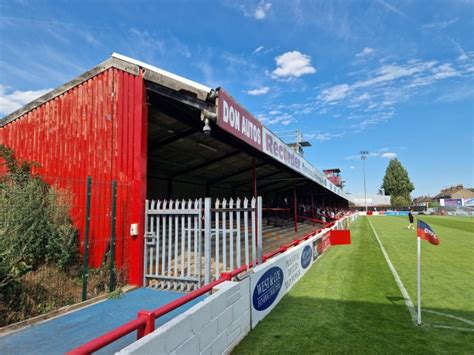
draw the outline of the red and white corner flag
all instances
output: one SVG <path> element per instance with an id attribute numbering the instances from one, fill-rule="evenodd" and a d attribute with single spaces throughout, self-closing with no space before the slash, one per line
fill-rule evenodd
<path id="1" fill-rule="evenodd" d="M 418 261 L 417 268 L 417 278 L 418 300 L 417 325 L 422 325 L 421 316 L 421 239 L 426 240 L 430 243 L 434 245 L 439 245 L 440 241 L 438 237 L 431 227 L 425 222 L 421 220 L 417 220 L 417 257 Z"/>

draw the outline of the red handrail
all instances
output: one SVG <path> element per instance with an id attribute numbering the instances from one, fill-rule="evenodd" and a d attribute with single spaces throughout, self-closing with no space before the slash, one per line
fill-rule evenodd
<path id="1" fill-rule="evenodd" d="M 89 354 L 102 348 L 108 345 L 126 335 L 134 331 L 138 331 L 140 329 L 145 327 L 147 320 L 143 317 L 139 317 L 122 325 L 118 327 L 113 330 L 106 333 L 101 336 L 90 341 L 68 352 L 67 354 Z"/>
<path id="2" fill-rule="evenodd" d="M 244 265 L 230 272 L 224 272 L 220 274 L 220 278 L 167 304 L 153 311 L 140 311 L 137 318 L 122 325 L 68 352 L 68 355 L 90 354 L 106 346 L 132 332 L 137 330 L 137 340 L 155 330 L 155 319 L 168 313 L 196 298 L 210 291 L 216 286 L 226 281 L 229 281 L 236 276 L 254 266 L 253 262 L 247 265 Z M 290 248 L 297 245 L 322 231 L 322 228 L 307 234 L 300 238 L 296 238 L 289 244 L 280 246 L 278 249 L 263 255 L 263 262 L 277 255 L 286 251 Z M 334 225 L 334 222 L 326 224 L 330 226 Z"/>

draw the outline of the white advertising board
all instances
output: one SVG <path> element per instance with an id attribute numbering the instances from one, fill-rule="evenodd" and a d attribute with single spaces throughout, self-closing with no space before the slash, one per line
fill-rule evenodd
<path id="1" fill-rule="evenodd" d="M 298 245 L 254 268 L 252 274 L 250 274 L 251 300 L 251 320 L 253 329 L 267 314 L 269 314 L 278 303 L 291 289 L 296 282 L 307 272 L 314 261 L 323 254 L 326 249 L 330 246 L 330 241 L 329 234 L 331 229 L 337 229 L 336 225 L 323 231 Z M 358 216 L 358 214 L 353 214 L 338 221 L 340 228 L 348 229 L 352 223 Z"/>
<path id="2" fill-rule="evenodd" d="M 256 326 L 276 305 L 280 300 L 309 269 L 313 261 L 313 242 L 315 238 L 312 238 L 299 245 L 255 268 L 254 273 L 250 275 L 251 281 L 251 297 L 252 319 L 252 328 Z"/>

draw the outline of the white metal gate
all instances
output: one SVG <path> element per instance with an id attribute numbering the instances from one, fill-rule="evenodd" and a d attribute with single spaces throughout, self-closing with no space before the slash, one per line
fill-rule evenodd
<path id="1" fill-rule="evenodd" d="M 262 262 L 262 199 L 258 198 L 246 199 L 215 200 L 213 204 L 210 198 L 200 199 L 192 201 L 160 201 L 146 200 L 146 207 L 144 285 L 151 287 L 187 291 L 200 287 L 202 283 L 208 283 L 215 279 L 219 278 L 220 273 L 233 270 L 244 265 Z"/>
<path id="2" fill-rule="evenodd" d="M 149 286 L 162 289 L 187 290 L 198 288 L 201 284 L 201 239 L 202 199 L 191 201 L 165 201 L 146 200 L 145 231 L 145 246 L 144 269 L 145 286 Z"/>

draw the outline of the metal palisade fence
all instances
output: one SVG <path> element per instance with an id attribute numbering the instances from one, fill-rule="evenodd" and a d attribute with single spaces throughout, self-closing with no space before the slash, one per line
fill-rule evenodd
<path id="1" fill-rule="evenodd" d="M 202 284 L 206 284 L 218 278 L 221 272 L 230 271 L 243 265 L 262 262 L 262 201 L 259 197 L 250 199 L 231 199 L 215 200 L 213 204 L 210 198 L 191 200 L 167 200 L 147 200 L 146 205 L 145 249 L 144 270 L 144 285 L 151 287 L 187 291 L 199 288 Z"/>

